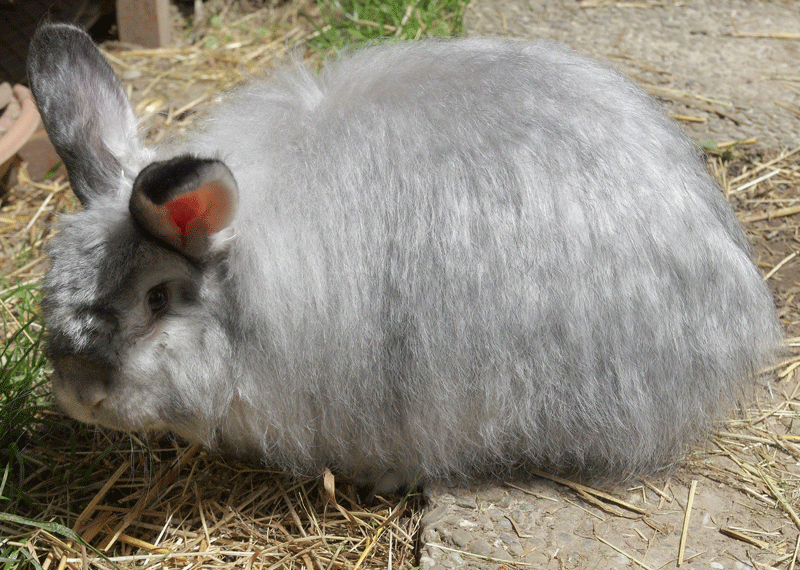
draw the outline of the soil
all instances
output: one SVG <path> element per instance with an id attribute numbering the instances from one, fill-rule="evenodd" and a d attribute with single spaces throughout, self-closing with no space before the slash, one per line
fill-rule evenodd
<path id="1" fill-rule="evenodd" d="M 747 469 L 720 434 L 733 425 L 744 425 L 735 417 L 754 417 L 781 404 L 799 381 L 792 372 L 783 378 L 771 377 L 760 379 L 750 412 L 739 412 L 702 450 L 698 450 L 669 473 L 610 489 L 612 495 L 630 504 L 626 509 L 549 480 L 455 488 L 442 485 L 427 490 L 429 503 L 420 538 L 420 561 L 422 568 L 501 568 L 574 569 L 677 568 L 682 550 L 682 569 L 794 568 L 800 522 L 787 513 L 797 509 L 796 491 L 786 491 L 785 506 L 762 484 L 748 483 Z M 632 77 L 663 103 L 666 112 L 678 118 L 690 137 L 708 149 L 738 140 L 738 151 L 771 157 L 800 145 L 800 6 L 795 1 L 673 1 L 473 0 L 464 19 L 468 35 L 555 39 L 606 61 Z M 768 269 L 798 249 L 794 235 L 748 226 L 758 262 Z M 800 278 L 800 264 L 788 262 L 770 282 L 790 336 L 797 335 L 795 319 L 785 317 L 797 308 L 789 306 Z M 767 420 L 763 429 L 793 438 L 792 414 Z M 736 449 L 763 463 L 772 461 L 756 443 L 740 443 Z M 791 480 L 798 479 L 798 454 L 793 452 L 781 467 Z M 747 203 L 731 199 L 741 214 Z M 690 510 L 687 506 L 693 481 L 696 485 Z M 683 525 L 688 510 L 689 520 L 682 547 Z"/>
<path id="2" fill-rule="evenodd" d="M 755 139 L 762 148 L 793 148 L 800 145 L 800 7 L 796 1 L 712 0 L 708 1 L 510 0 L 473 0 L 466 13 L 465 24 L 468 35 L 494 35 L 518 38 L 548 38 L 571 45 L 577 50 L 605 60 L 633 78 L 652 92 L 674 95 L 662 98 L 667 111 L 701 120 L 680 122 L 693 138 L 702 143 Z M 674 101 L 676 94 L 682 94 L 688 104 Z M 706 105 L 725 114 L 704 110 Z"/>

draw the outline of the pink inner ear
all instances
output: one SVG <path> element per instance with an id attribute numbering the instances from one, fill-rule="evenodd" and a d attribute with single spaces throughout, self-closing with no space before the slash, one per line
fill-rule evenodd
<path id="1" fill-rule="evenodd" d="M 193 250 L 201 245 L 210 234 L 220 231 L 230 223 L 235 207 L 235 195 L 232 195 L 230 189 L 218 180 L 211 180 L 163 205 L 161 223 L 163 229 L 160 234 L 182 251 Z"/>
<path id="2" fill-rule="evenodd" d="M 171 220 L 179 229 L 181 236 L 181 247 L 185 248 L 188 240 L 187 231 L 187 226 L 201 215 L 202 209 L 196 194 L 192 193 L 176 199 L 166 204 L 169 216 Z"/>

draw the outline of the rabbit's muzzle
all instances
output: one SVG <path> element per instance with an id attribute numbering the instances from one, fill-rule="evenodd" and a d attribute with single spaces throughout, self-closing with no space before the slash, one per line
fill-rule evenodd
<path id="1" fill-rule="evenodd" d="M 101 420 L 103 405 L 109 394 L 109 388 L 113 381 L 115 371 L 115 367 L 103 359 L 76 355 L 66 355 L 53 359 L 54 370 L 53 379 L 53 393 L 60 407 L 71 417 L 80 421 L 92 424 L 107 423 Z"/>

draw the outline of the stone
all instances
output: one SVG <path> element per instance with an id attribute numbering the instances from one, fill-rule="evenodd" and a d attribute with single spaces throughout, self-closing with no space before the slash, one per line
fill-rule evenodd
<path id="1" fill-rule="evenodd" d="M 474 537 L 473 533 L 462 529 L 457 529 L 452 532 L 450 537 L 453 543 L 460 548 L 464 548 L 471 542 Z"/>
<path id="2" fill-rule="evenodd" d="M 472 495 L 464 495 L 456 498 L 455 503 L 458 506 L 464 508 L 476 510 L 478 507 L 475 497 Z"/>

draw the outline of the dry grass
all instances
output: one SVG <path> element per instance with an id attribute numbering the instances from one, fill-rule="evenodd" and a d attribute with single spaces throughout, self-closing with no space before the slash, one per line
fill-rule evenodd
<path id="1" fill-rule="evenodd" d="M 99 430 L 88 433 L 49 411 L 45 414 L 56 422 L 43 434 L 42 445 L 25 451 L 38 470 L 28 475 L 29 493 L 40 512 L 26 512 L 24 503 L 19 513 L 42 522 L 40 529 L 0 522 L 0 534 L 21 545 L 43 569 L 128 567 L 145 568 L 405 568 L 413 565 L 423 500 L 418 496 L 363 506 L 350 486 L 327 487 L 322 480 L 298 481 L 165 440 L 140 443 L 136 439 Z M 711 447 L 688 458 L 691 472 L 743 494 L 800 532 L 799 437 L 794 423 L 800 403 L 800 298 L 800 263 L 796 257 L 800 216 L 800 149 L 768 157 L 748 156 L 710 162 L 756 246 L 756 257 L 774 291 L 780 316 L 790 336 L 785 360 L 772 371 L 764 395 L 780 395 L 777 404 L 747 410 L 711 437 Z M 149 140 L 155 143 L 178 136 L 222 90 L 283 62 L 299 42 L 315 31 L 300 15 L 301 9 L 313 14 L 313 5 L 300 3 L 237 14 L 231 3 L 220 25 L 199 27 L 188 40 L 168 49 L 132 50 L 108 44 L 103 51 L 123 80 Z M 77 205 L 64 178 L 33 182 L 22 166 L 18 183 L 0 203 L 0 268 L 20 282 L 37 283 L 46 265 L 41 246 L 50 238 L 56 215 Z M 749 530 L 726 528 L 726 536 L 769 552 L 770 564 L 793 568 L 800 539 L 790 541 Z M 20 326 L 19 312 L 12 301 L 1 305 L 6 343 Z M 643 484 L 660 497 L 661 507 L 675 499 L 673 493 Z M 610 499 L 575 488 L 580 497 L 608 503 Z M 657 96 L 687 101 L 687 95 L 662 91 Z M 726 461 L 707 461 L 716 455 Z M 714 104 L 693 100 L 692 105 Z"/>
<path id="2" fill-rule="evenodd" d="M 23 534 L 28 550 L 44 568 L 134 567 L 139 568 L 306 568 L 310 569 L 347 568 L 407 568 L 413 563 L 415 538 L 420 517 L 419 496 L 363 507 L 351 487 L 324 488 L 319 481 L 298 481 L 248 465 L 228 462 L 193 447 L 185 448 L 171 445 L 169 441 L 151 442 L 148 447 L 119 435 L 96 432 L 94 440 L 81 437 L 72 453 L 62 451 L 50 433 L 52 446 L 34 452 L 49 475 L 29 490 L 29 495 L 47 508 L 36 517 L 40 521 L 63 520 L 86 544 L 71 539 L 56 528 L 44 528 Z M 59 434 L 69 439 L 68 427 Z"/>

